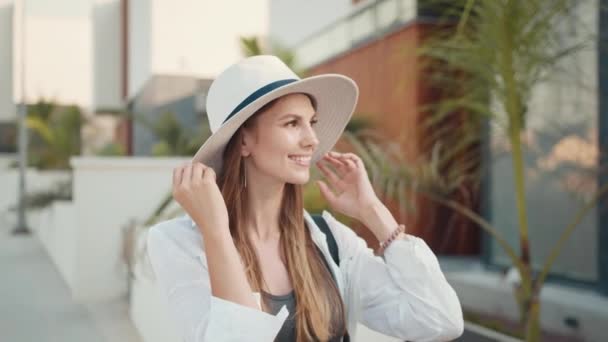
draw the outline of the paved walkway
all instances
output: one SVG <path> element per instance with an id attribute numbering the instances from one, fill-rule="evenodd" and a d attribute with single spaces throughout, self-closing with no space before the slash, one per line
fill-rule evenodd
<path id="1" fill-rule="evenodd" d="M 84 305 L 76 302 L 72 299 L 68 288 L 41 244 L 34 235 L 14 236 L 10 234 L 11 227 L 0 227 L 0 340 L 18 342 L 107 342 L 111 341 L 132 342 L 141 342 L 128 316 L 128 308 L 126 300 L 89 305 Z"/>

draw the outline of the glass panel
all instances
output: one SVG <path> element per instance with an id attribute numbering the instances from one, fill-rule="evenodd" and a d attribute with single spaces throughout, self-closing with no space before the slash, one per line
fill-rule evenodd
<path id="1" fill-rule="evenodd" d="M 532 262 L 536 269 L 542 266 L 555 243 L 568 223 L 573 220 L 578 211 L 597 189 L 598 165 L 597 61 L 596 46 L 580 53 L 564 62 L 566 73 L 552 78 L 550 82 L 538 87 L 533 94 L 527 119 L 525 161 L 526 192 L 529 221 L 529 236 Z M 491 169 L 492 174 L 490 202 L 492 222 L 499 228 L 519 254 L 518 225 L 511 158 L 508 145 L 500 129 L 493 127 Z M 552 269 L 552 273 L 579 280 L 594 281 L 598 279 L 598 233 L 597 210 L 593 209 L 588 213 L 567 242 Z M 493 261 L 499 264 L 510 264 L 509 259 L 498 244 L 492 242 Z"/>

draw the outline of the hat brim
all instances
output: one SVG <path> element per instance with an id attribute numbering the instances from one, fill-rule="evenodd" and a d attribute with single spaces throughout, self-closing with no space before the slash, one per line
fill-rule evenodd
<path id="1" fill-rule="evenodd" d="M 192 162 L 200 162 L 214 169 L 218 175 L 222 172 L 224 150 L 231 138 L 241 125 L 259 109 L 272 100 L 291 93 L 307 93 L 316 99 L 318 121 L 314 127 L 319 143 L 311 159 L 314 165 L 324 154 L 332 149 L 342 134 L 353 113 L 357 103 L 359 91 L 355 81 L 345 76 L 337 74 L 325 74 L 306 78 L 280 87 L 264 95 L 247 105 L 233 116 L 208 138 L 192 158 Z"/>

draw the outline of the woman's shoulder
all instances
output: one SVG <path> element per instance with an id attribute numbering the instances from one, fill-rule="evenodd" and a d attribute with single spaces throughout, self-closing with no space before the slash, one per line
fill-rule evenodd
<path id="1" fill-rule="evenodd" d="M 203 250 L 202 237 L 198 229 L 194 226 L 187 214 L 179 217 L 174 218 L 159 222 L 149 228 L 147 240 L 148 244 L 151 249 L 176 249 L 191 256 L 198 256 Z"/>

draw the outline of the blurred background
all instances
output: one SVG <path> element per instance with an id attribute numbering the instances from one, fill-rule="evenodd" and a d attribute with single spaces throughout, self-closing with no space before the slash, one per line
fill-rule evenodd
<path id="1" fill-rule="evenodd" d="M 157 289 L 145 252 L 146 231 L 155 223 L 185 214 L 171 198 L 171 170 L 190 158 L 210 134 L 204 101 L 211 82 L 225 67 L 249 55 L 276 54 L 302 77 L 325 73 L 342 73 L 356 80 L 361 92 L 355 114 L 335 149 L 355 152 L 363 158 L 377 192 L 399 221 L 406 223 L 409 233 L 423 238 L 438 256 L 441 267 L 462 302 L 466 323 L 463 341 L 606 341 L 608 305 L 608 0 L 311 0 L 307 1 L 283 0 L 0 0 L 0 319 L 0 341 L 106 341 L 149 342 L 182 340 Z M 312 213 L 329 209 L 314 184 L 305 186 L 305 208 Z M 377 242 L 361 223 L 334 213 L 376 250 Z M 397 341 L 361 326 L 361 341 Z M 312 179 L 320 177 L 315 167 Z"/>

